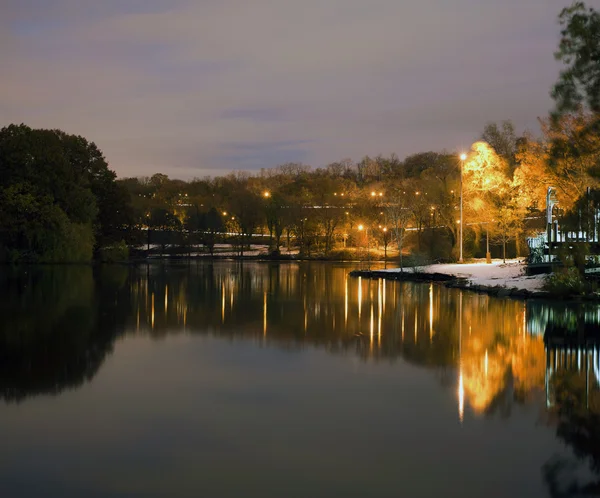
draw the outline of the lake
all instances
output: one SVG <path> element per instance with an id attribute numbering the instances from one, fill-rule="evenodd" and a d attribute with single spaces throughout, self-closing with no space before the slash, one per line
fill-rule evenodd
<path id="1" fill-rule="evenodd" d="M 598 344 L 600 316 L 598 305 L 500 299 L 432 284 L 371 281 L 347 276 L 354 266 L 334 263 L 269 263 L 224 261 L 140 266 L 2 268 L 0 276 L 0 497 L 442 497 L 496 497 L 577 496 L 578 489 L 591 489 L 600 478 L 600 368 Z"/>

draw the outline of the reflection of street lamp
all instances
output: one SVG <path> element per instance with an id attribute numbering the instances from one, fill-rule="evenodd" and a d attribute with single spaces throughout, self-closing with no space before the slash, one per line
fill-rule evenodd
<path id="1" fill-rule="evenodd" d="M 463 264 L 463 170 L 464 162 L 468 156 L 463 152 L 460 156 L 460 217 L 460 245 L 459 262 Z"/>

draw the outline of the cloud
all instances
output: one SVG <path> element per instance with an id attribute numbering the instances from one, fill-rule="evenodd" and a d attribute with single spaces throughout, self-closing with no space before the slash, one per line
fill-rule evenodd
<path id="1" fill-rule="evenodd" d="M 305 163 L 310 155 L 309 145 L 314 141 L 310 140 L 291 140 L 289 141 L 259 142 L 249 143 L 226 143 L 222 145 L 218 155 L 213 159 L 217 164 L 222 163 L 230 167 L 235 170 L 255 170 L 289 162 Z"/>
<path id="2" fill-rule="evenodd" d="M 423 0 L 408 4 L 394 0 L 278 0 L 202 0 L 147 0 L 95 2 L 91 0 L 6 0 L 0 20 L 0 62 L 5 69 L 0 84 L 0 125 L 21 121 L 33 126 L 50 127 L 84 135 L 99 145 L 119 175 L 140 175 L 162 170 L 168 174 L 194 176 L 243 168 L 269 167 L 285 161 L 311 161 L 315 167 L 347 156 L 397 152 L 400 157 L 423 150 L 456 149 L 477 138 L 486 122 L 512 118 L 519 129 L 536 127 L 536 117 L 545 114 L 552 104 L 548 92 L 559 71 L 552 56 L 558 41 L 557 15 L 564 0 L 508 0 L 501 2 L 474 0 Z M 234 144 L 256 144 L 257 149 L 238 147 Z"/>

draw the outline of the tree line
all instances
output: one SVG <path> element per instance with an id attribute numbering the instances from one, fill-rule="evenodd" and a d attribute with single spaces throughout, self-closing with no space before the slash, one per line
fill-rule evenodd
<path id="1" fill-rule="evenodd" d="M 217 177 L 181 181 L 159 173 L 149 177 L 117 179 L 97 145 L 82 137 L 57 130 L 32 129 L 24 125 L 11 125 L 0 130 L 0 260 L 36 262 L 80 261 L 127 258 L 128 248 L 193 253 L 200 247 L 213 255 L 218 243 L 233 244 L 240 255 L 260 236 L 274 256 L 294 247 L 303 255 L 343 256 L 353 248 L 368 251 L 374 246 L 395 247 L 399 256 L 408 252 L 439 260 L 452 260 L 458 257 L 460 191 L 463 199 L 464 248 L 466 257 L 485 255 L 485 242 L 491 242 L 503 256 L 524 255 L 526 234 L 543 228 L 546 189 L 551 185 L 557 189 L 563 223 L 581 223 L 581 200 L 588 187 L 596 190 L 600 176 L 600 44 L 600 14 L 578 1 L 560 13 L 562 35 L 556 57 L 565 67 L 551 93 L 557 103 L 552 114 L 540 119 L 541 137 L 526 132 L 518 136 L 512 122 L 488 123 L 462 161 L 458 152 L 422 152 L 400 160 L 397 155 L 366 157 L 357 162 L 347 158 L 319 168 L 291 162 L 255 173 L 239 172 Z"/>

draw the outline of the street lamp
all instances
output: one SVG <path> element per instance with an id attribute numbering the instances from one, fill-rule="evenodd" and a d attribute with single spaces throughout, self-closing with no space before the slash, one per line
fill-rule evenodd
<path id="1" fill-rule="evenodd" d="M 263 194 L 265 198 L 269 198 L 271 195 L 272 194 L 268 191 L 265 191 Z"/>
<path id="2" fill-rule="evenodd" d="M 468 156 L 463 152 L 460 156 L 460 228 L 460 244 L 459 263 L 463 263 L 463 170 L 464 162 Z"/>

